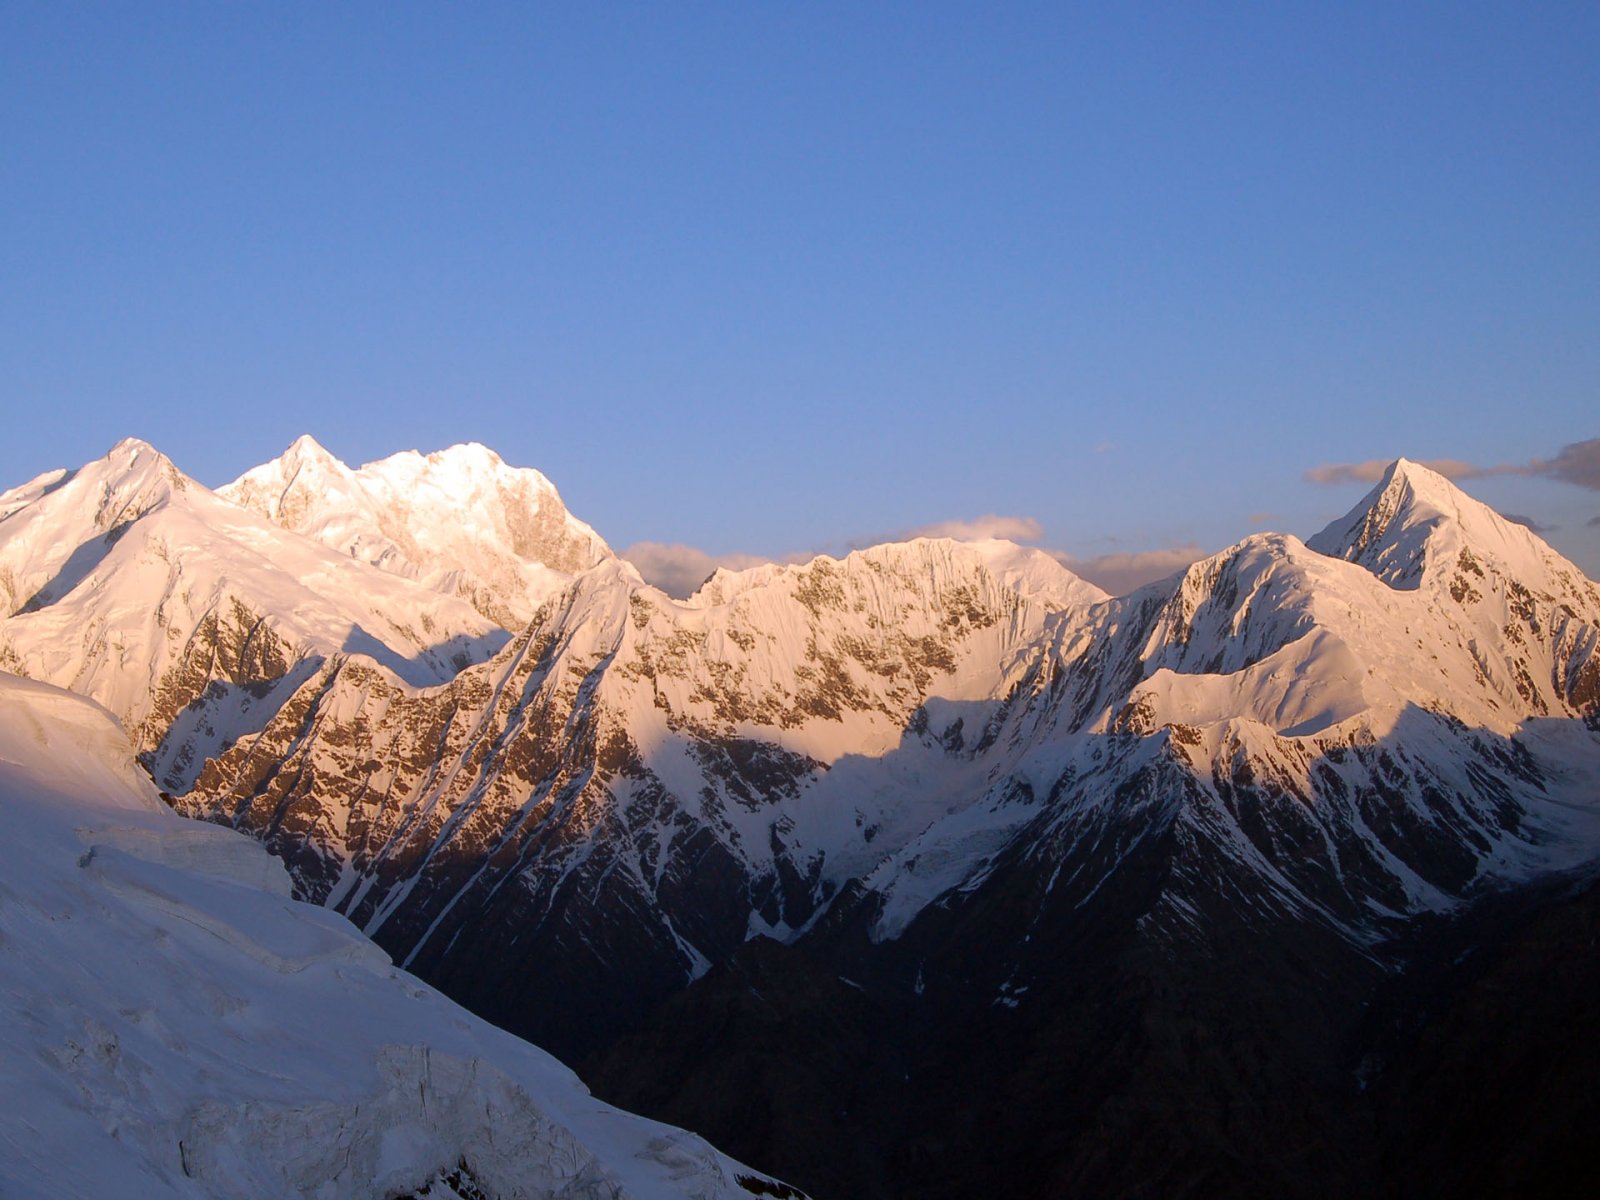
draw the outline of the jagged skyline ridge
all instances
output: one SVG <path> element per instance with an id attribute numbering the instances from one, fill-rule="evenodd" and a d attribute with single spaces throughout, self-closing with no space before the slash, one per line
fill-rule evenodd
<path id="1" fill-rule="evenodd" d="M 1058 739 L 1170 718 L 1224 725 L 1238 715 L 1294 738 L 1373 713 L 1381 728 L 1406 704 L 1442 705 L 1472 725 L 1507 733 L 1506 714 L 1559 711 L 1592 688 L 1585 636 L 1568 632 L 1572 613 L 1594 613 L 1600 592 L 1524 527 L 1505 520 L 1429 469 L 1398 459 L 1363 501 L 1306 545 L 1290 535 L 1259 534 L 1117 602 L 1041 553 L 1007 543 L 923 539 L 795 565 L 720 572 L 686 605 L 650 592 L 630 566 L 609 557 L 578 575 L 555 573 L 528 629 L 492 631 L 481 587 L 461 591 L 452 575 L 417 576 L 416 564 L 384 551 L 368 562 L 350 553 L 350 525 L 317 520 L 318 493 L 293 492 L 304 467 L 341 478 L 338 465 L 304 439 L 286 456 L 297 470 L 253 473 L 283 485 L 308 533 L 279 528 L 197 485 L 150 445 L 130 439 L 79 471 L 3 495 L 9 617 L 0 648 L 11 668 L 83 689 L 124 717 L 161 783 L 179 795 L 262 761 L 249 745 L 306 703 L 343 712 L 388 673 L 397 675 L 395 753 L 416 769 L 438 751 L 432 734 L 415 746 L 404 695 L 448 685 L 451 711 L 466 712 L 492 694 L 523 695 L 540 679 L 539 722 L 597 704 L 622 715 L 623 749 L 568 732 L 516 737 L 524 751 L 576 758 L 574 784 L 585 778 L 584 755 L 600 754 L 605 778 L 638 755 L 675 761 L 685 737 L 693 773 L 712 769 L 720 736 L 743 727 L 773 741 L 772 762 L 734 757 L 733 794 L 741 771 L 777 772 L 770 786 L 859 789 L 848 773 L 811 777 L 842 757 L 884 755 L 921 720 L 964 743 L 964 716 L 985 727 L 984 746 L 1009 727 L 1014 750 L 1042 737 L 1043 765 L 1026 769 L 1034 792 L 1059 770 Z M 1021 723 L 1011 704 L 1052 653 L 1062 654 L 1070 704 L 1055 699 Z M 444 525 L 494 543 L 495 526 L 476 528 L 441 492 L 434 505 L 403 509 L 402 541 Z M 1427 619 L 1418 602 L 1448 615 L 1468 604 L 1474 623 L 1432 633 L 1432 666 L 1395 634 Z M 403 461 L 495 479 L 506 467 L 482 446 Z M 797 846 L 837 843 L 830 807 L 810 799 L 789 815 Z M 1489 650 L 1510 616 L 1526 621 L 1557 664 L 1529 665 L 1518 638 Z M 1217 654 L 1186 648 L 1204 612 L 1220 608 Z M 869 825 L 910 821 L 897 836 L 914 833 L 919 805 L 889 800 Z M 142 608 L 157 613 L 155 628 L 118 627 L 119 613 Z M 1476 610 L 1485 569 L 1496 580 L 1487 603 L 1506 606 L 1506 616 Z M 731 850 L 754 832 L 720 815 Z M 324 868 L 305 866 L 308 889 L 334 887 Z M 892 798 L 904 784 L 881 782 L 865 791 Z M 330 511 L 349 517 L 347 499 L 335 491 Z M 77 654 L 61 654 L 81 630 L 88 639 Z M 1452 642 L 1463 646 L 1453 667 L 1440 657 Z M 213 690 L 204 680 L 218 670 L 232 683 Z M 1353 614 L 1383 614 L 1375 633 Z M 669 788 L 686 766 L 659 769 Z M 1308 654 L 1326 665 L 1307 677 Z M 1539 617 L 1529 595 L 1556 614 Z"/>
<path id="2" fill-rule="evenodd" d="M 685 544 L 638 543 L 613 550 L 593 527 L 569 514 L 555 483 L 533 466 L 510 466 L 493 449 L 478 443 L 460 443 L 431 452 L 401 451 L 353 470 L 309 434 L 301 434 L 284 451 L 216 489 L 218 495 L 369 562 L 392 557 L 389 569 L 415 577 L 432 573 L 435 583 L 448 574 L 487 587 L 497 597 L 483 610 L 503 625 L 516 624 L 565 575 L 615 554 L 632 563 L 648 581 L 681 600 L 719 569 L 744 569 L 766 563 L 804 563 L 820 555 L 921 537 L 1041 543 L 1046 532 L 1036 520 L 989 514 L 972 520 L 939 522 L 837 547 L 768 556 L 748 553 L 714 555 Z M 1119 595 L 1182 569 L 1208 552 L 1194 543 L 1142 552 L 1112 552 L 1080 559 L 1047 545 L 1041 547 L 1075 574 Z M 1482 469 L 1454 462 L 1423 464 L 1456 480 L 1492 475 L 1541 473 L 1527 468 Z M 1375 463 L 1325 468 L 1326 482 L 1368 483 L 1384 474 Z M 426 513 L 430 506 L 441 515 L 407 532 L 400 532 L 412 513 Z M 1505 517 L 1552 540 L 1553 531 L 1515 513 Z M 473 511 L 466 542 L 453 512 L 460 504 Z M 546 533 L 509 529 L 508 523 L 555 522 Z M 41 487 L 67 472 L 58 468 L 28 482 Z M 559 527 L 563 550 L 546 541 L 529 554 L 532 543 L 555 536 Z M 1277 514 L 1253 513 L 1249 525 L 1259 528 Z M 28 493 L 27 483 L 10 489 L 19 496 Z M 484 523 L 496 527 L 482 542 Z M 1569 459 L 1588 445 L 1563 452 Z M 542 515 L 539 496 L 549 497 Z"/>
<path id="3" fill-rule="evenodd" d="M 1304 483 L 1304 472 L 1405 456 L 1488 468 L 1558 462 L 1562 448 L 1596 438 L 1594 157 L 1571 153 L 1600 122 L 1590 67 L 1600 49 L 1600 18 L 1574 7 L 1458 18 L 1431 10 L 1134 15 L 1023 4 L 1001 18 L 972 11 L 651 12 L 622 25 L 599 14 L 509 8 L 420 15 L 376 37 L 358 9 L 209 17 L 43 8 L 6 15 L 0 71 L 14 186 L 0 193 L 0 216 L 13 228 L 0 332 L 7 424 L 0 482 L 91 459 L 123 432 L 145 436 L 214 488 L 309 429 L 348 464 L 473 440 L 557 479 L 569 504 L 620 547 L 644 541 L 763 556 L 846 548 L 924 526 L 991 515 L 1040 523 L 1046 544 L 1082 559 L 1190 545 L 1210 553 L 1259 525 L 1309 534 L 1361 494 Z M 1505 474 L 1474 482 L 1496 508 L 1533 519 L 1572 557 L 1597 570 L 1594 494 L 1558 479 Z"/>
<path id="4" fill-rule="evenodd" d="M 739 570 L 769 562 L 801 563 L 831 551 L 826 547 L 768 556 L 747 552 L 713 555 L 690 545 L 643 542 L 622 547 L 618 554 L 635 565 L 647 580 L 678 598 L 686 597 L 718 568 Z M 1141 551 L 1113 551 L 1081 559 L 1047 545 L 1043 548 L 1075 573 L 1117 595 L 1176 572 L 1209 552 L 1193 543 Z M 1504 476 L 1538 476 L 1561 479 L 1587 489 L 1600 490 L 1600 473 L 1588 465 L 1600 455 L 1600 439 L 1568 446 L 1551 461 L 1536 460 L 1526 465 L 1482 467 L 1456 461 L 1420 464 L 1457 482 Z M 1036 545 L 1044 541 L 1046 530 L 1035 518 L 987 514 L 964 520 L 944 520 L 853 542 L 849 549 L 925 537 L 971 541 L 996 539 Z M 350 472 L 308 433 L 294 441 L 280 458 L 253 469 L 218 492 L 236 500 L 253 474 L 299 470 L 303 454 Z M 1370 484 L 1384 476 L 1394 460 L 1381 463 L 1325 466 L 1305 471 L 1307 480 L 1320 484 Z M 426 460 L 461 464 L 487 454 L 497 465 L 504 463 L 494 451 L 474 443 L 432 452 Z M 575 526 L 569 537 L 586 545 L 579 555 L 585 563 L 611 550 L 588 525 L 564 518 Z M 362 467 L 361 473 L 382 475 L 389 464 L 405 464 L 400 471 L 415 480 L 420 456 L 414 449 Z M 532 481 L 525 486 L 549 492 L 560 506 L 555 484 L 533 467 L 510 468 Z M 1547 537 L 1556 532 L 1520 514 L 1506 514 L 1508 519 Z M 569 571 L 578 561 L 568 556 L 558 563 L 548 549 L 540 561 Z M 308 471 L 303 487 L 328 487 L 327 480 Z M 1264 525 L 1275 513 L 1253 513 L 1250 525 Z"/>

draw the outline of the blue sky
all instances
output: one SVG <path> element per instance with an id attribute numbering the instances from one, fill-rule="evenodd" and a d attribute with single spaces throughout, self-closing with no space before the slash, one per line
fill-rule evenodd
<path id="1" fill-rule="evenodd" d="M 348 462 L 475 439 L 552 477 L 572 508 L 618 547 L 644 540 L 766 555 L 830 549 L 989 513 L 1035 522 L 1041 541 L 1078 557 L 1223 546 L 1261 527 L 1308 534 L 1358 499 L 1366 485 L 1308 483 L 1313 468 L 1403 455 L 1489 466 L 1544 460 L 1600 434 L 1600 12 L 1594 5 L 304 5 L 81 5 L 14 1 L 0 8 L 0 486 L 98 456 L 125 433 L 152 440 L 203 482 L 221 484 L 308 431 Z M 1600 478 L 1530 474 L 1464 479 L 1482 499 L 1534 520 L 1593 576 L 1600 568 Z"/>

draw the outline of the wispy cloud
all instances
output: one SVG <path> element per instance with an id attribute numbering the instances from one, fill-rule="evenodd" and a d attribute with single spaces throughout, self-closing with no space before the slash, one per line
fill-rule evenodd
<path id="1" fill-rule="evenodd" d="M 1164 578 L 1184 569 L 1205 555 L 1201 547 L 1193 543 L 1184 545 L 1139 552 L 1115 553 L 1081 559 L 1059 552 L 1052 553 L 1065 567 L 1113 595 L 1124 595 L 1147 583 Z"/>
<path id="2" fill-rule="evenodd" d="M 1542 534 L 1554 532 L 1556 527 L 1544 525 L 1527 516 L 1509 512 L 1502 512 L 1500 515 L 1509 521 L 1523 526 L 1536 533 Z"/>
<path id="3" fill-rule="evenodd" d="M 680 600 L 690 595 L 718 568 L 740 570 L 773 562 L 787 563 L 808 561 L 824 551 L 817 550 L 770 556 L 736 553 L 714 555 L 688 544 L 640 541 L 618 552 L 620 557 L 632 563 L 646 581 Z M 1043 525 L 1032 517 L 988 514 L 976 518 L 949 520 L 847 543 L 851 549 L 924 537 L 976 541 L 996 538 L 1021 542 L 1037 542 L 1043 535 Z"/>
<path id="4" fill-rule="evenodd" d="M 772 562 L 806 562 L 821 552 L 802 552 L 779 556 L 763 556 L 739 553 L 714 555 L 688 544 L 644 541 L 628 546 L 618 554 L 633 564 L 647 582 L 680 599 L 693 594 L 718 567 L 739 570 Z M 1056 550 L 1045 551 L 1072 572 L 1117 596 L 1183 569 L 1206 553 L 1196 544 L 1187 544 L 1137 552 L 1120 552 L 1081 558 Z M 967 520 L 950 520 L 849 543 L 852 549 L 925 537 L 972 541 L 997 538 L 1036 544 L 1044 534 L 1042 524 L 1033 517 L 990 514 Z"/>
<path id="5" fill-rule="evenodd" d="M 1373 459 L 1355 463 L 1327 464 L 1308 469 L 1303 477 L 1310 482 L 1328 485 L 1378 482 L 1394 459 Z M 1487 475 L 1508 473 L 1502 468 L 1482 467 L 1459 460 L 1449 459 L 1421 460 L 1421 464 L 1452 480 L 1473 478 Z"/>
<path id="6" fill-rule="evenodd" d="M 1249 514 L 1248 519 L 1251 525 L 1259 527 L 1266 525 L 1278 519 L 1278 514 L 1268 511 L 1260 511 Z"/>
<path id="7" fill-rule="evenodd" d="M 954 539 L 960 541 L 974 541 L 992 539 L 1001 539 L 1019 542 L 1037 542 L 1044 534 L 1043 525 L 1033 517 L 987 514 L 968 520 L 949 520 L 919 527 L 900 536 L 905 539 L 921 537 Z"/>
<path id="8" fill-rule="evenodd" d="M 1595 528 L 1600 527 L 1600 515 L 1591 518 L 1585 523 L 1587 527 Z"/>
<path id="9" fill-rule="evenodd" d="M 619 556 L 633 564 L 645 581 L 680 599 L 688 597 L 719 567 L 738 570 L 771 562 L 773 558 L 739 553 L 716 555 L 686 544 L 650 542 L 637 542 L 620 551 Z"/>
<path id="10" fill-rule="evenodd" d="M 1600 437 L 1566 445 L 1556 456 L 1548 460 L 1536 459 L 1513 473 L 1545 476 L 1592 490 L 1600 491 Z"/>
<path id="11" fill-rule="evenodd" d="M 1550 478 L 1588 489 L 1600 491 L 1600 437 L 1566 445 L 1552 458 L 1536 458 L 1527 462 L 1481 465 L 1453 459 L 1422 460 L 1422 464 L 1453 480 L 1509 475 Z M 1321 484 L 1369 483 L 1379 481 L 1391 460 L 1374 459 L 1356 463 L 1325 464 L 1307 470 L 1303 476 L 1310 482 Z"/>

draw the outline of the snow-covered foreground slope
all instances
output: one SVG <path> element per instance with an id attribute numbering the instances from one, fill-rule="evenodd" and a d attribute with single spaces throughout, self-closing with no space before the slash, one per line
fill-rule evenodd
<path id="1" fill-rule="evenodd" d="M 443 1197 L 452 1174 L 497 1197 L 730 1197 L 783 1192 L 690 1134 L 622 1113 L 592 1099 L 571 1073 L 541 1051 L 495 1029 L 402 972 L 341 916 L 292 900 L 282 867 L 244 835 L 177 817 L 160 801 L 110 714 L 87 700 L 35 682 L 0 674 L 0 1193 L 15 1200 L 37 1197 L 394 1197 L 424 1189 Z"/>
<path id="2" fill-rule="evenodd" d="M 304 435 L 279 458 L 254 469 L 218 491 L 219 495 L 338 551 L 467 600 L 499 624 L 514 628 L 529 621 L 539 604 L 581 572 L 613 557 L 609 548 L 593 529 L 569 514 L 552 483 L 536 470 L 510 467 L 488 448 L 468 443 L 424 456 L 411 450 L 353 470 Z"/>

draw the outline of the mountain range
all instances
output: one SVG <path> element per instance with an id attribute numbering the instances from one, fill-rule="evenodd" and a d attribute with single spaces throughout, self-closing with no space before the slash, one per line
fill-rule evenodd
<path id="1" fill-rule="evenodd" d="M 1578 1163 L 1596 1107 L 1587 1023 L 1600 836 L 1600 588 L 1540 540 L 1424 467 L 1399 459 L 1354 510 L 1309 540 L 1261 533 L 1132 594 L 1112 598 L 1034 548 L 925 539 L 713 576 L 685 601 L 655 589 L 564 506 L 550 481 L 472 445 L 350 469 L 304 437 L 280 457 L 212 493 L 140 441 L 0 495 L 0 670 L 75 692 L 111 711 L 171 809 L 252 835 L 285 864 L 295 897 L 341 913 L 404 967 L 489 1021 L 553 1050 L 606 1098 L 690 1129 L 821 1196 L 1504 1194 Z"/>

